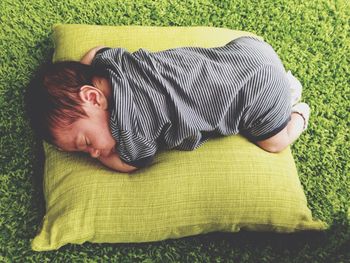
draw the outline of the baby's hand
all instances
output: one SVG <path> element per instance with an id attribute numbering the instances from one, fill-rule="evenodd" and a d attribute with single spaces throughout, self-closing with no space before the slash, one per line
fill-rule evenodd
<path id="1" fill-rule="evenodd" d="M 105 47 L 103 46 L 99 46 L 97 47 L 96 47 L 90 50 L 84 55 L 80 61 L 82 64 L 91 65 L 91 63 L 96 54 L 97 51 Z"/>
<path id="2" fill-rule="evenodd" d="M 106 157 L 103 157 L 101 156 L 97 158 L 106 166 L 112 169 L 117 171 L 122 172 L 128 173 L 137 170 L 137 168 L 133 166 L 131 166 L 122 161 L 117 153 L 113 153 Z"/>

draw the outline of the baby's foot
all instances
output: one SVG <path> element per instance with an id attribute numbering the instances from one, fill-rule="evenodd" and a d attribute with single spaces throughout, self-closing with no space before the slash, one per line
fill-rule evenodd
<path id="1" fill-rule="evenodd" d="M 304 103 L 296 103 L 292 108 L 292 113 L 297 113 L 304 119 L 304 123 L 303 130 L 304 132 L 307 128 L 310 115 L 310 108 L 308 104 Z"/>
<path id="2" fill-rule="evenodd" d="M 302 90 L 302 86 L 300 82 L 297 78 L 292 75 L 291 71 L 288 71 L 287 74 L 287 78 L 289 82 L 291 91 L 291 105 L 293 106 L 297 104 L 301 99 Z"/>

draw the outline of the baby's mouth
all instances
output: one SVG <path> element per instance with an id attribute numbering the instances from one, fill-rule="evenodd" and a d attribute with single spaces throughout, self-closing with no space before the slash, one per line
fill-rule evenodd
<path id="1" fill-rule="evenodd" d="M 115 149 L 113 149 L 110 151 L 110 155 L 115 154 Z"/>
<path id="2" fill-rule="evenodd" d="M 106 157 L 111 155 L 115 153 L 115 148 L 113 147 L 107 152 L 106 150 L 107 154 Z"/>

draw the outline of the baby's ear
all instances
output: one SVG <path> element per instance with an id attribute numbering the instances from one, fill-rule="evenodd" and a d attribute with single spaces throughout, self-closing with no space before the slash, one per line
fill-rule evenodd
<path id="1" fill-rule="evenodd" d="M 79 96 L 83 103 L 87 103 L 93 106 L 97 106 L 103 109 L 106 109 L 107 107 L 107 100 L 102 92 L 98 89 L 92 86 L 86 85 L 85 85 L 81 87 L 79 92 Z"/>

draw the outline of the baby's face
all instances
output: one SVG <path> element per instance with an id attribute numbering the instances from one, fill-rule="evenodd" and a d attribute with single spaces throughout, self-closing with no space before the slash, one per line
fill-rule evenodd
<path id="1" fill-rule="evenodd" d="M 93 158 L 106 157 L 114 152 L 116 142 L 112 136 L 109 126 L 109 112 L 105 110 L 91 106 L 92 107 L 84 107 L 84 109 L 88 115 L 88 117 L 79 119 L 63 131 L 54 131 L 56 139 L 56 145 L 64 151 L 77 151 L 89 153 Z"/>

